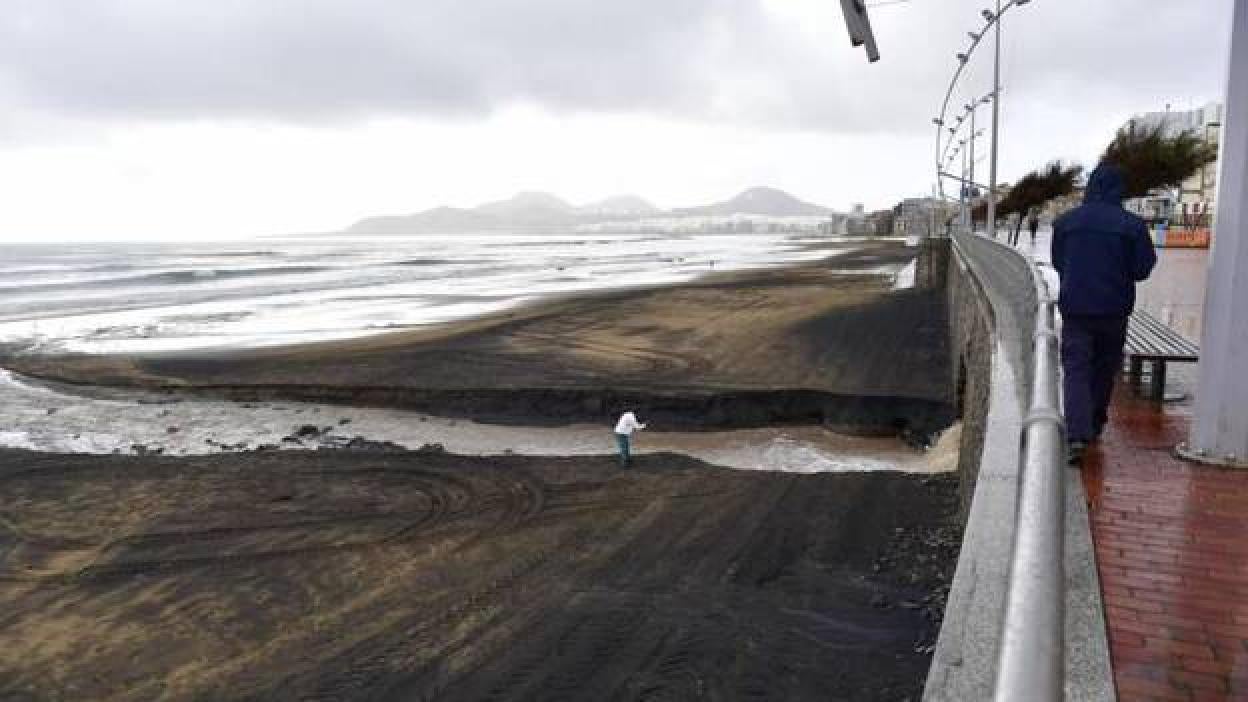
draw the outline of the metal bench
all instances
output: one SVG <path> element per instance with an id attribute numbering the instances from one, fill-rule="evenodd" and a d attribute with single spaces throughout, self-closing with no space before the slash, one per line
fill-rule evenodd
<path id="1" fill-rule="evenodd" d="M 1150 388 L 1152 397 L 1157 401 L 1165 400 L 1166 366 L 1167 362 L 1198 362 L 1199 347 L 1147 312 L 1138 309 L 1131 314 L 1124 353 L 1129 362 L 1129 377 L 1132 385 L 1138 385 L 1141 379 L 1144 361 L 1149 361 L 1151 366 Z"/>

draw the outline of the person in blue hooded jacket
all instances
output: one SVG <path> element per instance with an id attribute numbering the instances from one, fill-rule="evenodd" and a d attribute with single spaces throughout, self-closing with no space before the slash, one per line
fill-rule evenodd
<path id="1" fill-rule="evenodd" d="M 1066 425 L 1071 463 L 1080 463 L 1089 443 L 1099 436 L 1108 419 L 1108 409 L 1115 375 L 1120 370 L 1129 317 L 1135 305 L 1135 283 L 1147 279 L 1158 260 L 1145 221 L 1123 208 L 1124 178 L 1118 166 L 1102 162 L 1090 175 L 1083 204 L 1054 221 L 1051 260 L 1060 278 L 1059 308 L 1063 319 L 1061 350 Z"/>

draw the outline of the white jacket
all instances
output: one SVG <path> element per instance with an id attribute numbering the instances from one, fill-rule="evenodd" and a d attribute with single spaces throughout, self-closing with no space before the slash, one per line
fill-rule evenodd
<path id="1" fill-rule="evenodd" d="M 638 422 L 633 412 L 624 412 L 618 421 L 614 431 L 618 434 L 631 435 L 634 430 L 643 429 L 647 426 Z"/>

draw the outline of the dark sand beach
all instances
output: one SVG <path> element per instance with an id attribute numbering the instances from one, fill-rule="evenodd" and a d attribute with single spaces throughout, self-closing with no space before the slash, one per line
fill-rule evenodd
<path id="1" fill-rule="evenodd" d="M 722 470 L 672 454 L 645 455 L 635 470 L 620 472 L 608 458 L 468 457 L 435 454 L 332 451 L 190 458 L 69 456 L 0 451 L 0 602 L 0 697 L 7 699 L 177 700 L 276 699 L 356 700 L 917 699 L 930 657 L 957 544 L 955 478 L 879 473 L 802 476 Z"/>
<path id="2" fill-rule="evenodd" d="M 897 242 L 875 242 L 813 264 L 760 271 L 712 275 L 692 284 L 610 292 L 538 303 L 516 311 L 417 331 L 295 347 L 216 353 L 121 356 L 0 356 L 0 364 L 28 375 L 68 381 L 221 392 L 242 398 L 270 397 L 405 407 L 442 414 L 510 422 L 607 421 L 624 407 L 641 408 L 661 426 L 760 426 L 779 423 L 816 423 L 876 431 L 910 427 L 923 434 L 950 423 L 947 331 L 941 291 L 919 287 L 894 290 L 890 276 L 864 276 L 862 272 L 915 259 L 917 249 Z"/>
<path id="3" fill-rule="evenodd" d="M 460 700 L 917 699 L 921 692 L 959 542 L 956 477 L 876 473 L 800 475 L 726 470 L 674 453 L 643 454 L 633 470 L 620 471 L 610 457 L 467 456 L 364 445 L 351 450 L 251 452 L 195 457 L 68 455 L 0 449 L 0 699 L 185 700 Z M 825 422 L 878 431 L 937 427 L 948 418 L 948 352 L 940 293 L 920 287 L 896 290 L 887 276 L 850 276 L 843 271 L 915 256 L 915 249 L 882 243 L 814 265 L 711 277 L 685 286 L 624 291 L 545 303 L 503 315 L 409 333 L 304 347 L 200 356 L 9 358 L 1 364 L 31 375 L 94 383 L 424 407 L 517 423 L 607 419 L 621 404 L 638 403 L 652 421 L 679 426 Z"/>

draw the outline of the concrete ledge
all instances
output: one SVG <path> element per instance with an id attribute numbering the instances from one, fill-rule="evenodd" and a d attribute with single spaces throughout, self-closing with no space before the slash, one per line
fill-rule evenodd
<path id="1" fill-rule="evenodd" d="M 962 475 L 968 501 L 963 544 L 923 699 L 962 701 L 992 699 L 1011 551 L 1013 547 L 1020 464 L 1020 440 L 1031 371 L 1032 338 L 1036 301 L 1030 264 L 1021 254 L 997 242 L 974 236 L 956 236 L 948 281 L 951 325 L 960 387 L 982 389 L 966 395 Z M 1115 700 L 1100 592 L 1082 484 L 1076 471 L 1067 472 L 1066 546 L 1066 698 L 1072 700 Z"/>

